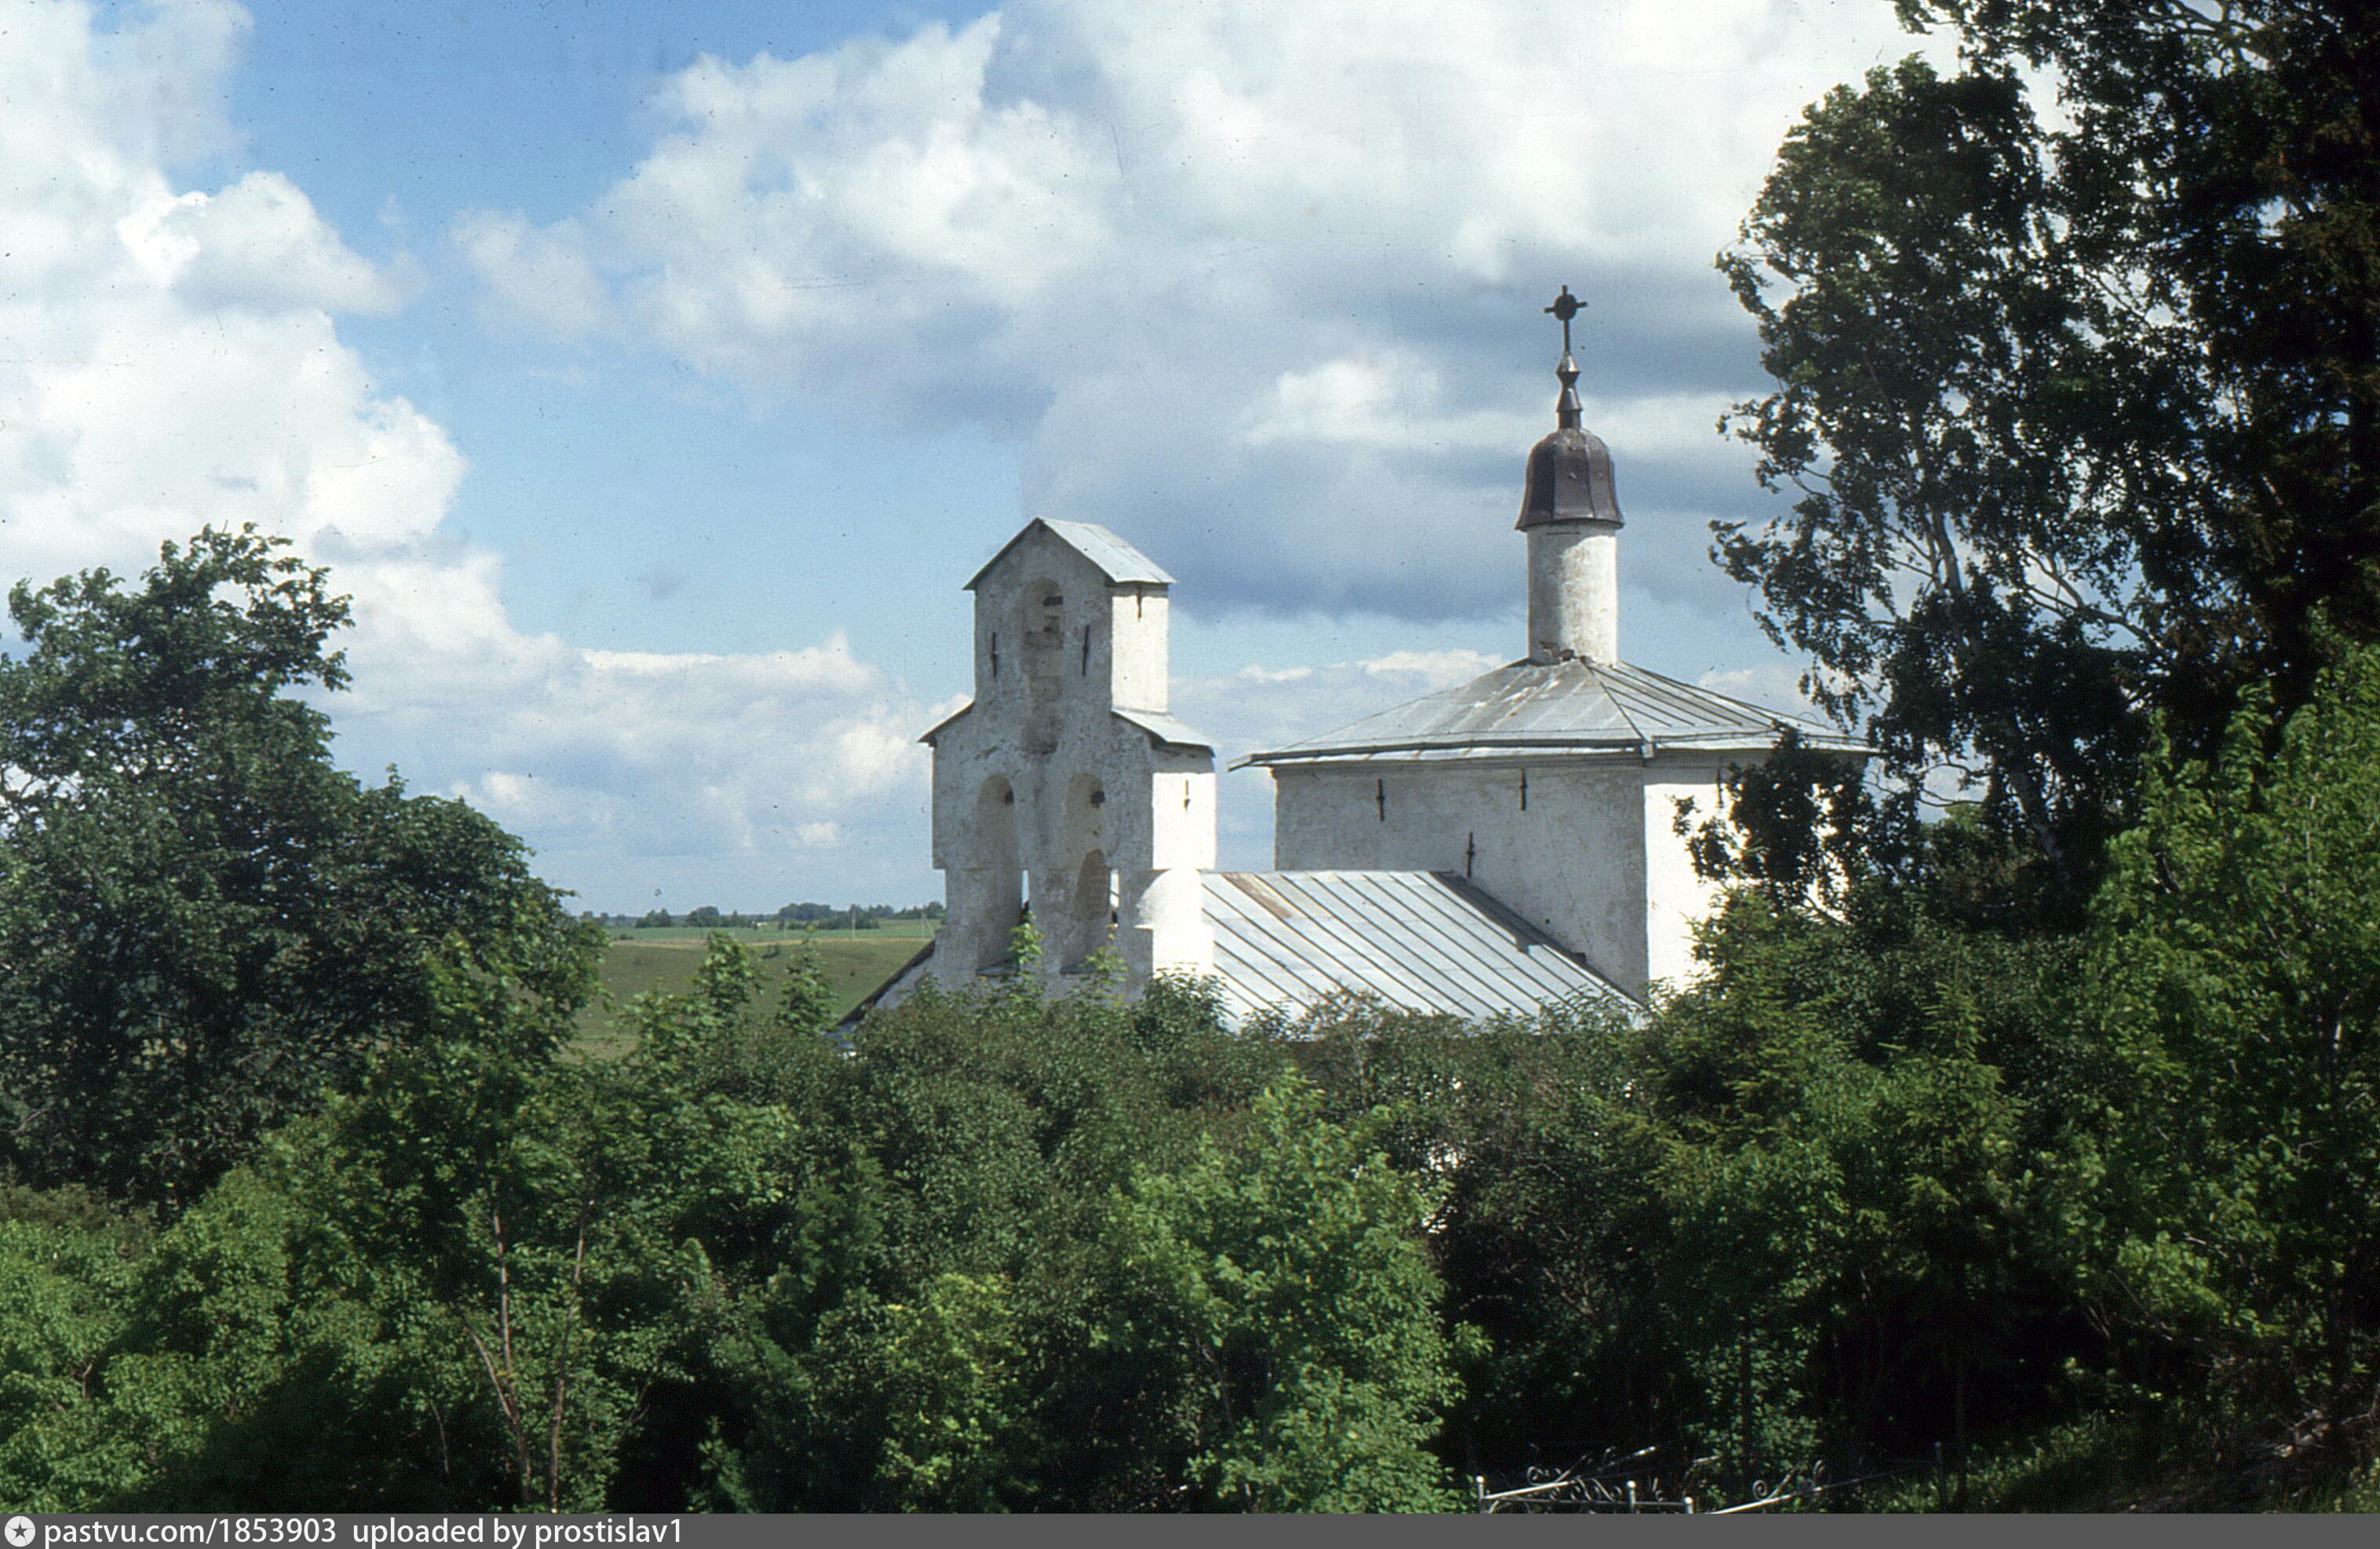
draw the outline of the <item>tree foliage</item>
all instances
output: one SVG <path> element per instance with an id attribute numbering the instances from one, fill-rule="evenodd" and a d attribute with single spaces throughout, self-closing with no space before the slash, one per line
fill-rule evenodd
<path id="1" fill-rule="evenodd" d="M 540 1048 L 552 1045 L 592 985 L 593 942 L 529 871 L 521 844 L 462 803 L 407 795 L 396 780 L 367 788 L 332 764 L 326 718 L 299 690 L 336 690 L 346 678 L 328 639 L 347 618 L 324 573 L 281 552 L 281 543 L 245 529 L 169 545 L 139 585 L 96 570 L 9 596 L 24 654 L 0 662 L 0 1157 L 35 1181 L 81 1181 L 178 1205 L 239 1158 L 261 1132 L 358 1080 L 373 1052 L 438 1036 L 457 979 L 498 986 L 541 1014 L 504 1024 Z"/>
<path id="2" fill-rule="evenodd" d="M 1271 1043 L 1228 1035 L 1204 993 L 1169 984 L 1135 1006 L 1098 994 L 1050 1005 L 1026 984 L 964 1000 L 929 994 L 866 1027 L 847 1053 L 812 1026 L 800 996 L 764 1006 L 747 950 L 719 937 L 691 990 L 638 1002 L 635 1052 L 612 1064 L 551 1060 L 526 1030 L 540 1008 L 458 979 L 437 1041 L 382 1052 L 358 1086 L 280 1128 L 160 1231 L 68 1191 L 0 1196 L 0 1494 L 44 1510 L 202 1507 L 969 1509 L 1098 1507 L 1432 1508 L 1449 1499 L 1430 1439 L 1457 1390 L 1439 1277 L 1421 1238 L 1429 1196 L 1374 1143 L 1385 1117 L 1328 1118 Z"/>
<path id="3" fill-rule="evenodd" d="M 1913 59 L 1830 93 L 1791 134 L 1725 269 L 1758 323 L 1776 392 L 1739 410 L 1735 429 L 1762 449 L 1761 479 L 1798 497 L 1777 521 L 1722 527 L 1716 554 L 1730 574 L 1756 587 L 1771 635 L 1808 657 L 1819 702 L 1866 729 L 1907 789 L 1945 767 L 1975 778 L 1985 822 L 2022 838 L 2074 898 L 2124 814 L 2152 714 L 2189 748 L 2206 750 L 2240 684 L 2270 678 L 2293 703 L 2325 656 L 2321 619 L 2356 640 L 2380 630 L 2380 26 L 2365 9 L 2271 0 L 2226 5 L 1905 0 L 1904 19 L 1955 28 L 1961 63 L 1948 78 Z"/>
<path id="4" fill-rule="evenodd" d="M 2114 874 L 2098 902 L 2088 983 L 2096 1074 L 2074 1172 L 2092 1289 L 2118 1322 L 2173 1348 L 2224 1397 L 2273 1409 L 2312 1407 L 2341 1414 L 2367 1406 L 2375 1388 L 2375 1319 L 2380 1319 L 2380 937 L 2369 904 L 2380 888 L 2380 654 L 2364 649 L 2322 677 L 2312 699 L 2288 718 L 2276 756 L 2264 755 L 2271 719 L 2261 703 L 2243 710 L 2213 761 L 2162 757 L 2147 778 L 2143 824 L 2118 843 Z"/>
<path id="5" fill-rule="evenodd" d="M 1293 1081 L 1260 1093 L 1238 1144 L 1227 1150 L 1209 1138 L 1177 1173 L 1139 1173 L 1119 1225 L 1121 1261 L 1135 1282 L 1128 1336 L 1170 1348 L 1185 1397 L 1189 1475 L 1214 1503 L 1260 1510 L 1384 1511 L 1444 1509 L 1452 1504 L 1443 1466 L 1428 1451 L 1439 1416 L 1458 1395 L 1451 1343 L 1438 1315 L 1439 1277 L 1413 1235 L 1434 1203 L 1422 1187 L 1375 1147 L 1388 1116 L 1377 1108 L 1348 1127 L 1325 1119 L 1320 1096 Z"/>

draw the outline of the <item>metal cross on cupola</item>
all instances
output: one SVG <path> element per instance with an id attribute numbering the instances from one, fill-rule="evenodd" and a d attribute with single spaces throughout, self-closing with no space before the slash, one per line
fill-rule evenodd
<path id="1" fill-rule="evenodd" d="M 1561 323 L 1563 334 L 1563 353 L 1557 369 L 1560 388 L 1557 405 L 1558 427 L 1576 431 L 1583 427 L 1583 410 L 1574 387 L 1579 374 L 1572 351 L 1571 323 L 1585 305 L 1563 286 L 1556 300 L 1542 311 L 1556 316 Z"/>
<path id="2" fill-rule="evenodd" d="M 1565 283 L 1556 300 L 1542 311 L 1556 316 L 1561 323 L 1563 332 L 1563 347 L 1565 357 L 1572 352 L 1571 322 L 1584 307 L 1584 303 L 1571 294 Z"/>

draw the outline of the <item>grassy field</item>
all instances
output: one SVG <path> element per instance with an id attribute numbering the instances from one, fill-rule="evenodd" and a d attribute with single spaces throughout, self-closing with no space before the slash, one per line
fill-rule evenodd
<path id="1" fill-rule="evenodd" d="M 690 987 L 710 933 L 698 929 L 656 929 L 613 932 L 601 971 L 604 996 L 580 1015 L 578 1047 L 592 1058 L 613 1057 L 628 1047 L 624 1009 L 634 996 L 654 992 L 679 993 Z M 772 1006 L 783 975 L 792 967 L 805 940 L 812 941 L 844 1012 L 880 984 L 914 955 L 931 933 L 930 922 L 892 921 L 873 931 L 822 931 L 811 937 L 770 927 L 725 932 L 753 950 L 763 977 L 764 1004 Z"/>
<path id="2" fill-rule="evenodd" d="M 872 930 L 865 929 L 855 933 L 845 923 L 821 923 L 814 933 L 817 941 L 864 939 L 871 935 L 921 941 L 933 935 L 938 927 L 935 921 L 920 920 L 880 921 Z M 714 929 L 697 926 L 617 928 L 609 933 L 615 941 L 702 943 Z M 758 947 L 766 945 L 800 942 L 806 934 L 800 926 L 783 930 L 773 922 L 721 931 L 747 945 Z"/>

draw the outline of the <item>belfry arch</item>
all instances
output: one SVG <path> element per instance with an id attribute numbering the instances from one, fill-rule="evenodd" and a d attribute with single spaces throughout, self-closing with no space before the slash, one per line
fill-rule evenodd
<path id="1" fill-rule="evenodd" d="M 1114 882 L 1108 857 L 1109 842 L 1105 814 L 1107 800 L 1104 783 L 1096 774 L 1081 773 L 1068 780 L 1060 828 L 1055 836 L 1052 872 L 1062 878 L 1066 890 L 1062 909 L 1050 910 L 1042 926 L 1050 950 L 1063 972 L 1076 970 L 1112 936 Z"/>
<path id="2" fill-rule="evenodd" d="M 980 783 L 974 806 L 975 848 L 968 865 L 953 872 L 954 885 L 965 889 L 966 911 L 974 927 L 968 933 L 960 955 L 973 973 L 995 968 L 1010 957 L 1010 940 L 1024 916 L 1023 872 L 1014 787 L 1004 776 L 995 774 Z M 949 909 L 955 917 L 959 908 L 954 900 Z"/>

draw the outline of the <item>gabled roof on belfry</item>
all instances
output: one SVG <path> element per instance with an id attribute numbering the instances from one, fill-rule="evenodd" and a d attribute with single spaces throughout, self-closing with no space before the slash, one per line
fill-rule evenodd
<path id="1" fill-rule="evenodd" d="M 1822 723 L 1770 711 L 1631 665 L 1572 660 L 1543 664 L 1524 660 L 1280 750 L 1253 753 L 1233 768 L 1366 760 L 1437 761 L 1631 750 L 1649 755 L 1664 747 L 1750 751 L 1775 747 L 1780 726 L 1796 730 L 1804 746 L 1857 754 L 1869 750 Z"/>
<path id="2" fill-rule="evenodd" d="M 1110 585 L 1139 585 L 1170 586 L 1173 579 L 1130 543 L 1101 525 L 1036 518 L 1023 528 L 965 583 L 965 590 L 975 590 L 1014 548 L 1037 531 L 1046 531 L 1100 569 Z"/>

